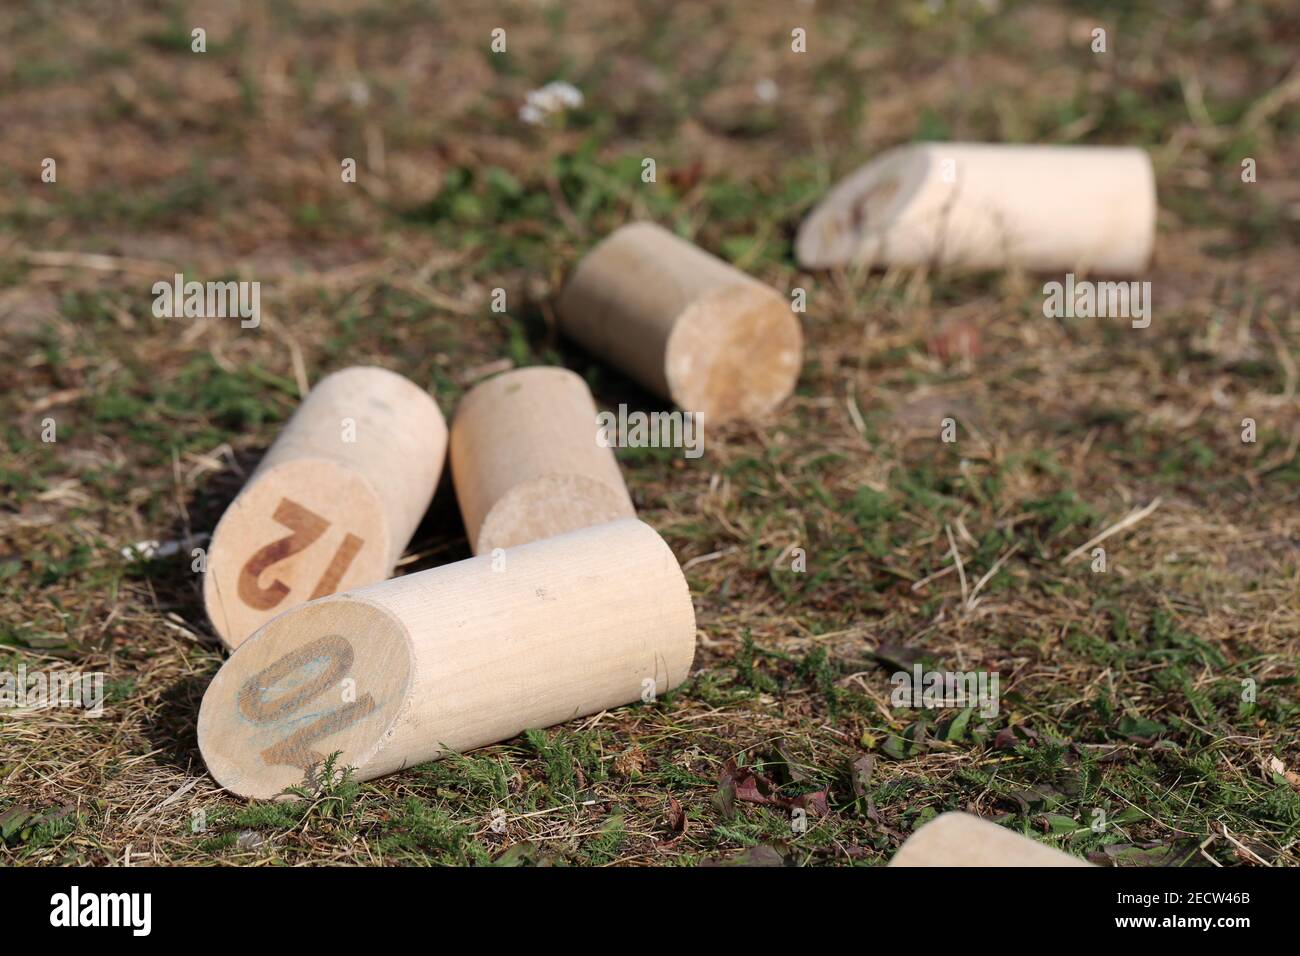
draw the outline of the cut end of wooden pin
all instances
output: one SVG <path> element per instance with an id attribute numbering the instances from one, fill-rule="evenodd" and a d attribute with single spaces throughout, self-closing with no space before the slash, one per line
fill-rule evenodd
<path id="1" fill-rule="evenodd" d="M 897 851 L 887 866 L 896 867 L 1090 867 L 1089 863 L 971 814 L 959 812 L 949 812 L 940 815 L 916 830 Z"/>
<path id="2" fill-rule="evenodd" d="M 336 768 L 354 767 L 365 780 L 365 768 L 375 762 L 410 693 L 412 653 L 408 632 L 391 613 L 363 600 L 340 596 L 306 605 L 273 620 L 240 646 L 218 673 L 203 698 L 198 721 L 198 743 L 208 769 L 223 788 L 243 797 L 267 799 L 305 782 L 310 767 L 317 772 L 329 756 L 337 751 Z"/>
<path id="3" fill-rule="evenodd" d="M 930 161 L 923 151 L 914 147 L 901 147 L 888 151 L 859 169 L 832 189 L 800 225 L 795 242 L 796 259 L 802 267 L 809 269 L 825 269 L 850 264 L 872 256 L 871 235 L 885 232 L 924 183 Z"/>
<path id="4" fill-rule="evenodd" d="M 601 481 L 583 475 L 565 474 L 544 476 L 515 486 L 495 503 L 483 520 L 472 546 L 476 554 L 486 554 L 497 548 L 508 548 L 586 527 L 635 516 L 625 489 L 613 487 Z"/>
<path id="5" fill-rule="evenodd" d="M 233 649 L 274 616 L 297 604 L 385 578 L 389 572 L 390 546 L 384 509 L 376 490 L 363 476 L 334 460 L 319 458 L 298 458 L 260 472 L 228 508 L 213 533 L 203 583 L 204 605 L 215 630 L 228 648 Z"/>
<path id="6" fill-rule="evenodd" d="M 705 425 L 736 419 L 762 418 L 782 403 L 794 390 L 802 365 L 802 333 L 796 314 L 780 295 L 754 282 L 715 290 L 689 306 L 676 322 L 667 345 L 665 368 L 671 399 L 683 410 L 703 414 Z"/>

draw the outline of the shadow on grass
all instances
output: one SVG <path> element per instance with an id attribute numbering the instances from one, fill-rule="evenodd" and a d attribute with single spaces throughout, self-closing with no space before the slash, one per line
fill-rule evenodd
<path id="1" fill-rule="evenodd" d="M 154 750 L 157 761 L 188 774 L 204 771 L 204 762 L 197 742 L 197 720 L 204 692 L 218 669 L 215 663 L 201 673 L 189 674 L 175 682 L 164 691 L 151 718 L 143 724 L 142 731 Z"/>

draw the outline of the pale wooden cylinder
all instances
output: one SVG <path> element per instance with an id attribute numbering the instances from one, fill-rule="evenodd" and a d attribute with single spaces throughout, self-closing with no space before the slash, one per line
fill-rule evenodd
<path id="1" fill-rule="evenodd" d="M 967 813 L 949 812 L 940 815 L 914 832 L 897 851 L 888 865 L 903 867 L 1061 867 L 1088 866 L 1092 864 L 1032 840 L 1005 828 Z"/>
<path id="2" fill-rule="evenodd" d="M 588 526 L 635 516 L 635 510 L 611 448 L 597 444 L 597 409 L 586 383 L 575 373 L 559 367 L 535 367 L 504 373 L 479 384 L 464 396 L 453 419 L 450 442 L 453 480 L 472 549 L 477 555 Z"/>
<path id="3" fill-rule="evenodd" d="M 594 355 L 610 362 L 649 390 L 712 422 L 764 416 L 792 394 L 802 365 L 802 332 L 788 301 L 767 286 L 655 224 L 642 221 L 621 227 L 596 246 L 579 264 L 557 302 L 560 328 Z"/>
<path id="4" fill-rule="evenodd" d="M 686 679 L 694 654 L 694 611 L 685 578 L 671 550 L 652 528 L 632 518 L 525 544 L 497 558 L 477 557 L 308 603 L 275 618 L 236 650 L 205 692 L 198 721 L 198 741 L 209 771 L 225 789 L 243 796 L 266 798 L 302 781 L 307 768 L 338 751 L 337 767 L 355 766 L 358 780 L 370 779 L 446 755 L 508 739 L 529 728 L 545 727 L 667 692 Z"/>
<path id="5" fill-rule="evenodd" d="M 963 271 L 1015 267 L 1044 272 L 1076 271 L 1134 275 L 1146 269 L 1155 240 L 1156 188 L 1151 162 L 1144 149 L 1120 147 L 922 143 L 891 149 L 838 184 L 802 223 L 796 241 L 796 258 L 805 269 L 857 264 L 877 267 L 934 265 Z"/>
<path id="6" fill-rule="evenodd" d="M 431 395 L 398 374 L 380 368 L 354 367 L 329 375 L 312 388 L 218 524 L 210 542 L 203 590 L 206 609 L 215 630 L 229 649 L 234 648 L 270 618 L 303 601 L 387 578 L 401 555 L 433 498 L 446 454 L 448 428 Z"/>

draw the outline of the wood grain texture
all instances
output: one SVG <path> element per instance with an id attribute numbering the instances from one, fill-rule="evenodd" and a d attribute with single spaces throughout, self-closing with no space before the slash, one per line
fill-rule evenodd
<path id="1" fill-rule="evenodd" d="M 555 367 L 535 367 L 504 373 L 475 386 L 462 400 L 453 419 L 450 442 L 453 479 L 471 547 L 476 554 L 514 546 L 574 529 L 636 515 L 612 449 L 597 444 L 596 406 L 586 383 L 572 371 Z"/>
<path id="2" fill-rule="evenodd" d="M 653 223 L 639 222 L 620 227 L 584 257 L 565 286 L 557 305 L 561 331 L 647 388 L 685 410 L 704 414 L 705 423 L 765 416 L 791 395 L 802 365 L 802 332 L 788 301 L 767 286 Z"/>
<path id="3" fill-rule="evenodd" d="M 1092 866 L 1085 861 L 1064 853 L 973 815 L 959 812 L 949 812 L 940 815 L 914 832 L 897 851 L 888 865 L 903 867 L 1059 867 Z"/>
<path id="4" fill-rule="evenodd" d="M 215 528 L 209 549 L 203 590 L 206 610 L 215 630 L 228 648 L 234 648 L 267 620 L 295 604 L 388 577 L 432 500 L 446 455 L 447 424 L 432 397 L 402 376 L 383 369 L 356 366 L 327 376 L 310 391 Z"/>
<path id="5" fill-rule="evenodd" d="M 199 745 L 211 774 L 228 791 L 250 797 L 271 797 L 302 781 L 307 767 L 337 750 L 339 767 L 355 766 L 358 779 L 369 779 L 446 755 L 509 739 L 527 728 L 548 726 L 667 692 L 687 678 L 695 648 L 694 612 L 687 584 L 674 555 L 653 528 L 628 519 L 578 530 L 508 550 L 503 562 L 477 557 L 310 602 L 274 618 L 234 652 L 206 691 L 198 720 Z"/>
<path id="6" fill-rule="evenodd" d="M 1154 242 L 1156 214 L 1155 180 L 1150 160 L 1143 149 L 1081 146 L 919 143 L 887 151 L 838 184 L 801 224 L 796 241 L 796 257 L 803 267 L 816 269 L 858 264 L 875 267 L 932 265 L 970 270 L 1016 267 L 1039 272 L 1093 271 L 1105 274 L 1136 274 L 1147 268 Z"/>

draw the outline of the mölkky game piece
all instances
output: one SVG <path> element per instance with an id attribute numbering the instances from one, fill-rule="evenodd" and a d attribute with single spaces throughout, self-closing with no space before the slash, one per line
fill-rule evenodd
<path id="1" fill-rule="evenodd" d="M 967 270 L 1016 267 L 1043 272 L 1077 270 L 1107 274 L 1136 274 L 1147 266 L 1155 239 L 1156 193 L 1152 164 L 1144 149 L 1125 147 L 920 143 L 889 150 L 836 185 L 802 223 L 794 246 L 799 264 L 814 269 L 853 265 L 875 267 L 932 265 Z"/>
<path id="2" fill-rule="evenodd" d="M 1032 840 L 1003 827 L 967 813 L 946 812 L 933 819 L 914 832 L 903 844 L 887 865 L 894 867 L 1086 867 L 1092 864 Z"/>
<path id="3" fill-rule="evenodd" d="M 560 367 L 532 367 L 504 373 L 477 385 L 463 397 L 452 420 L 450 443 L 451 469 L 459 503 L 473 552 L 483 554 L 572 530 L 636 515 L 612 449 L 597 443 L 597 410 L 589 389 L 580 376 Z"/>
<path id="4" fill-rule="evenodd" d="M 770 288 L 652 222 L 638 222 L 620 227 L 588 253 L 569 279 L 557 303 L 560 329 L 596 356 L 612 363 L 646 388 L 687 411 L 702 414 L 705 423 L 764 416 L 792 394 L 802 365 L 802 331 L 789 302 Z"/>
<path id="5" fill-rule="evenodd" d="M 375 367 L 353 367 L 328 375 L 310 391 L 219 522 L 210 543 L 203 589 L 208 616 L 227 648 L 234 648 L 270 618 L 297 604 L 388 577 L 430 504 L 442 469 L 447 447 L 447 425 L 430 394 L 400 375 Z"/>
<path id="6" fill-rule="evenodd" d="M 269 798 L 303 781 L 307 770 L 337 752 L 336 767 L 355 767 L 356 779 L 366 780 L 443 756 L 507 739 L 529 728 L 544 727 L 639 700 L 648 701 L 680 684 L 688 675 L 695 649 L 694 611 L 686 580 L 672 551 L 652 528 L 632 518 L 520 545 L 495 559 L 486 554 L 304 604 L 273 619 L 236 650 L 216 676 L 203 697 L 197 739 L 210 773 L 226 789 L 241 796 Z"/>

